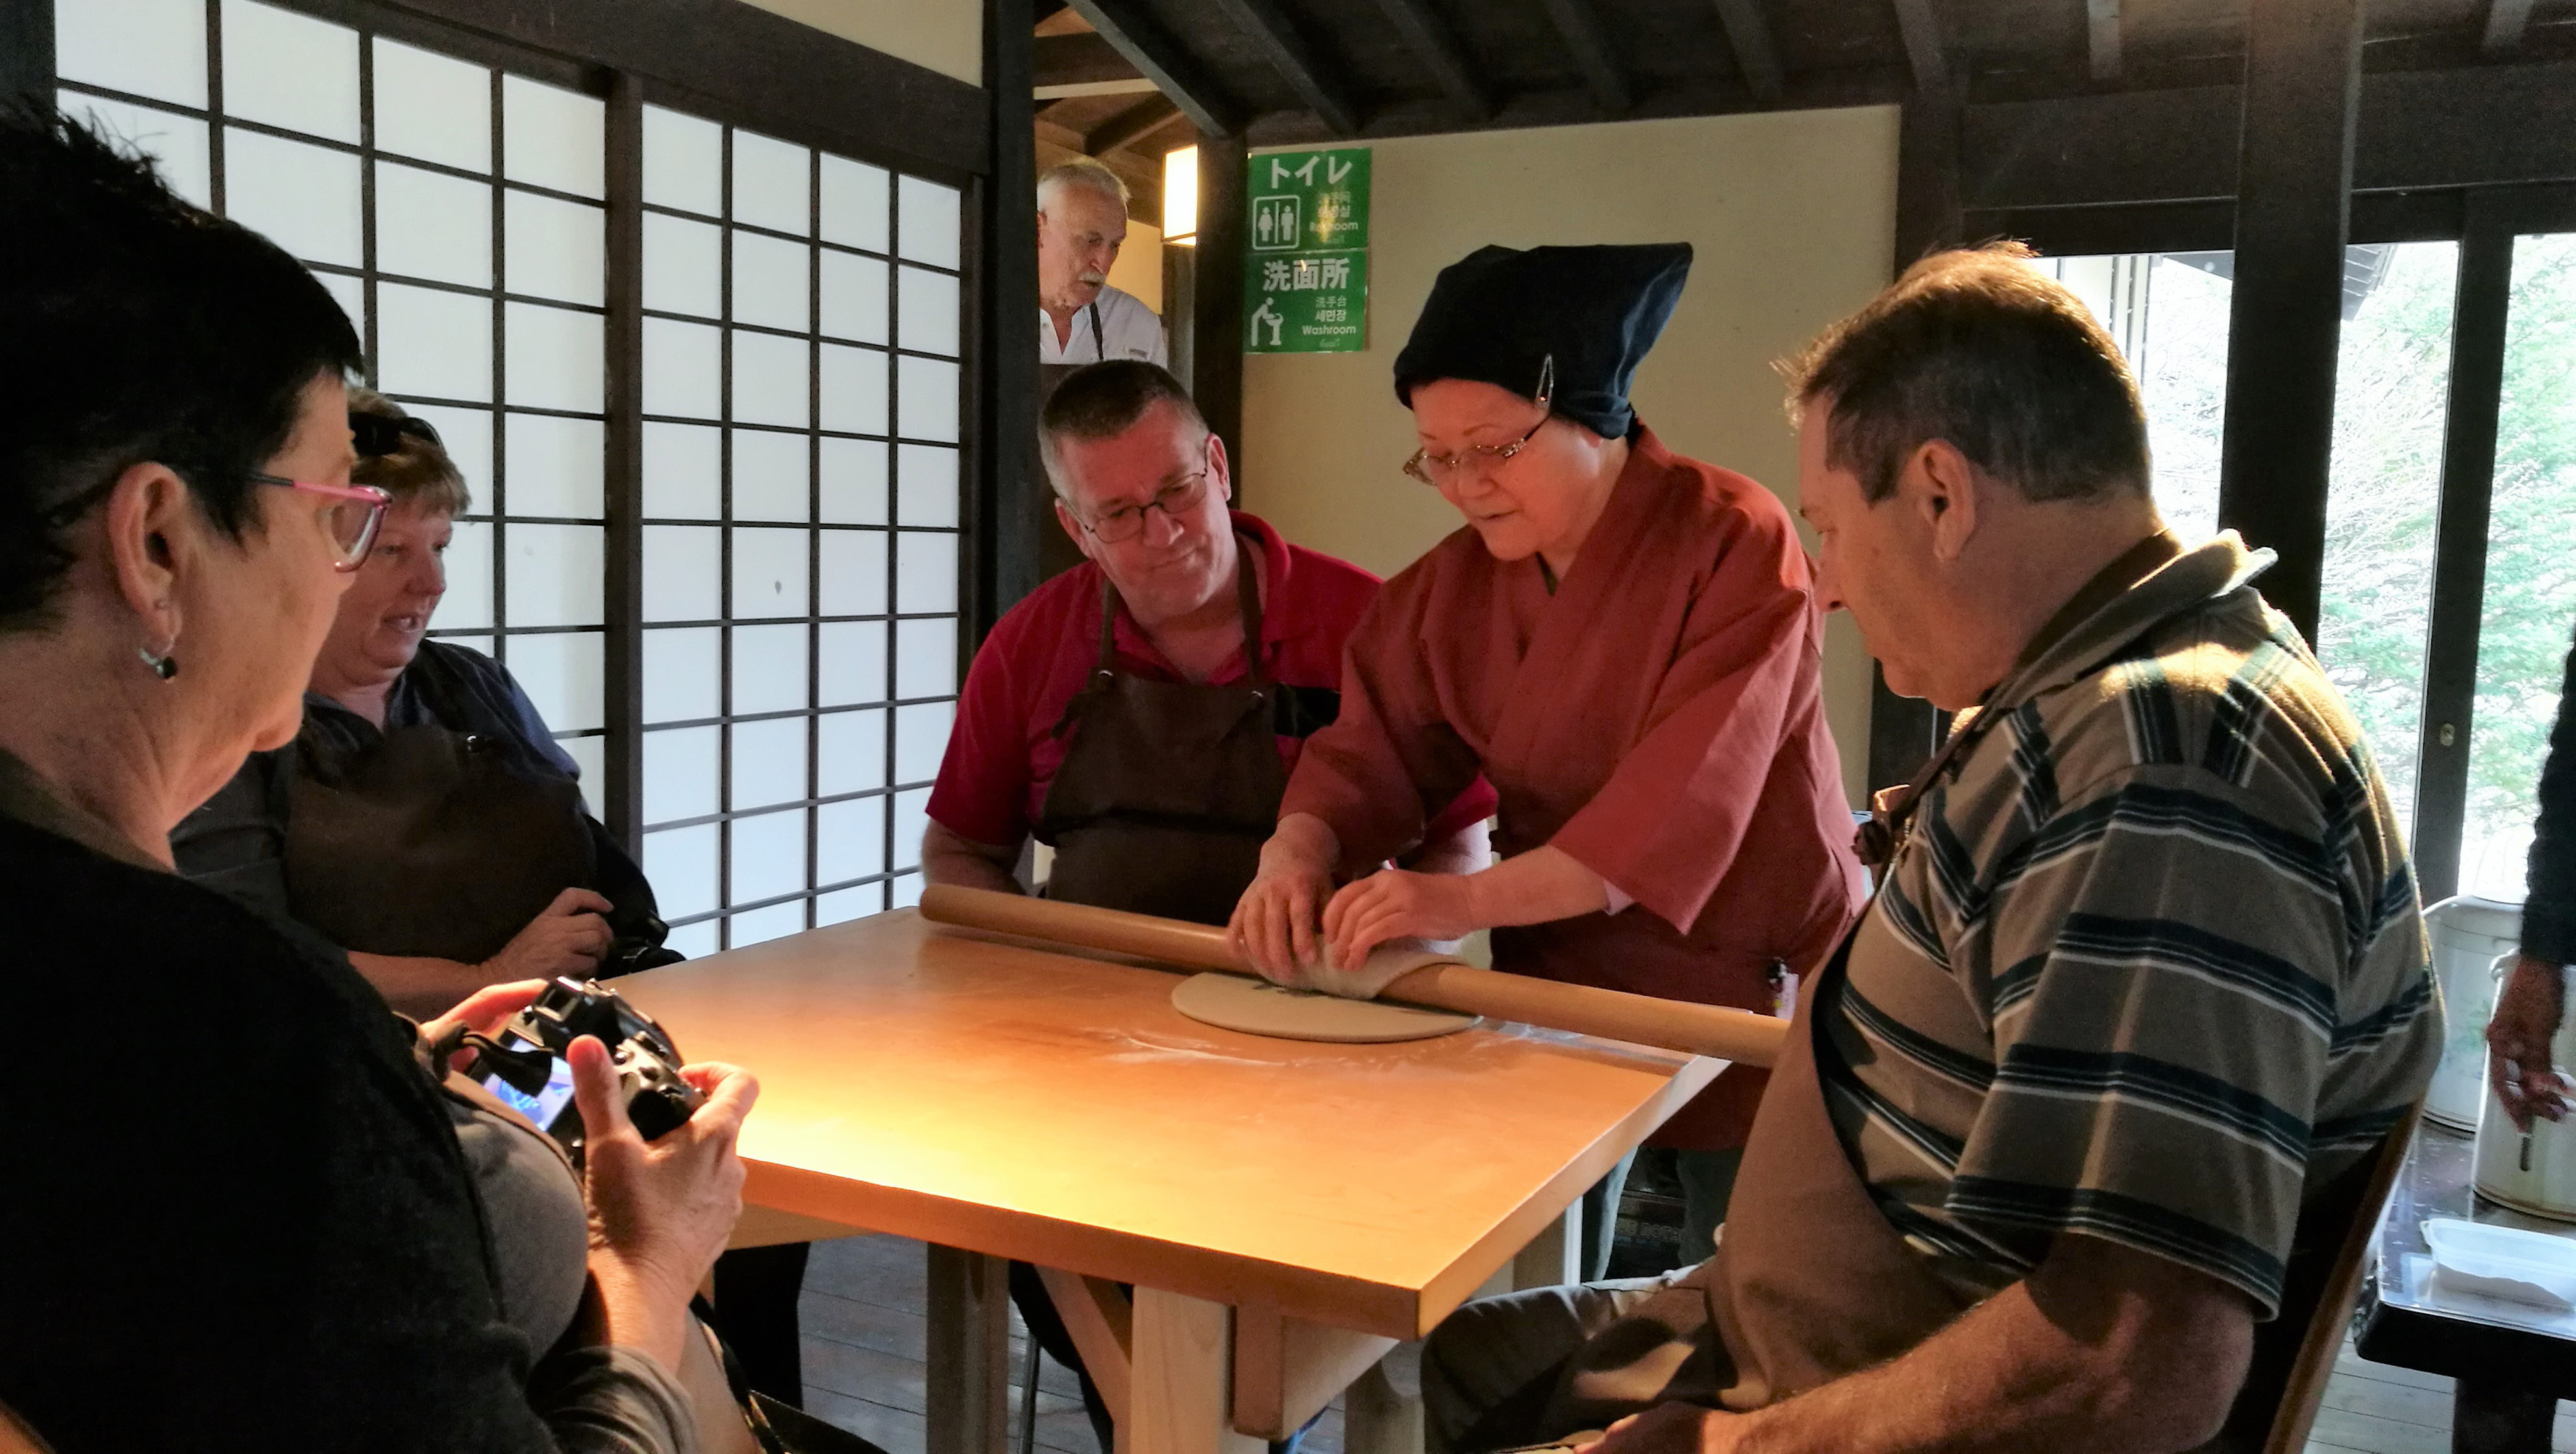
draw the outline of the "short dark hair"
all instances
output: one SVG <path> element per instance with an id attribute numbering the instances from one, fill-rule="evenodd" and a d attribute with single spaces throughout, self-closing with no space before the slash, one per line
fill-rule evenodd
<path id="1" fill-rule="evenodd" d="M 2034 254 L 2022 244 L 2008 242 L 1931 255 L 1787 365 L 1792 421 L 1821 401 L 1829 408 L 1827 463 L 1855 473 L 1869 502 L 1891 494 L 1907 457 L 1928 439 L 1947 440 L 1984 471 L 2009 481 L 2034 502 L 2148 493 L 2150 470 L 2145 417 L 2135 379 L 2115 344 L 2075 293 L 2027 264 Z"/>
<path id="2" fill-rule="evenodd" d="M 384 489 L 396 505 L 414 505 L 426 513 L 454 517 L 467 513 L 471 503 L 470 488 L 433 428 L 372 389 L 351 388 L 349 405 L 354 427 L 365 418 L 379 419 L 394 427 L 377 430 L 379 448 L 371 449 L 367 437 L 357 440 L 358 459 L 351 472 L 352 482 Z"/>
<path id="3" fill-rule="evenodd" d="M 37 102 L 0 108 L 0 193 L 9 215 L 0 232 L 0 337 L 27 368 L 0 395 L 0 631 L 40 628 L 74 557 L 64 537 L 128 468 L 149 461 L 165 464 L 185 481 L 205 517 L 235 540 L 259 520 L 249 477 L 286 445 L 314 379 L 351 373 L 363 363 L 359 338 L 331 294 L 288 254 L 261 236 L 178 199 L 150 164 Z"/>
<path id="4" fill-rule="evenodd" d="M 1049 397 L 1042 412 L 1040 430 L 1043 462 L 1057 496 L 1066 496 L 1057 444 L 1060 437 L 1102 441 L 1124 433 L 1158 402 L 1170 401 L 1188 424 L 1203 434 L 1208 430 L 1203 416 L 1180 381 L 1163 367 L 1139 360 L 1112 360 L 1087 365 L 1065 377 Z"/>

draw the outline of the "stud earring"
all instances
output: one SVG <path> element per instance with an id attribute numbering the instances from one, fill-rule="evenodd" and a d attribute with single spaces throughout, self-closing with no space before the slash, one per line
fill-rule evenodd
<path id="1" fill-rule="evenodd" d="M 168 682 L 178 674 L 179 665 L 175 657 L 175 641 L 168 653 L 156 654 L 148 648 L 137 647 L 137 656 L 161 681 Z"/>

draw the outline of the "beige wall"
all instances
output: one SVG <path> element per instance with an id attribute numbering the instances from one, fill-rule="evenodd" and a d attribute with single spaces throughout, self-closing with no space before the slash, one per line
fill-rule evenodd
<path id="1" fill-rule="evenodd" d="M 1773 361 L 1867 299 L 1890 277 L 1898 113 L 1882 108 L 1649 121 L 1390 140 L 1373 144 L 1370 347 L 1360 354 L 1255 356 L 1245 361 L 1244 475 L 1246 504 L 1302 543 L 1392 574 L 1460 523 L 1438 495 L 1398 472 L 1414 445 L 1410 416 L 1392 397 L 1391 367 L 1439 268 L 1480 246 L 1689 240 L 1697 250 L 1690 281 L 1671 324 L 1639 373 L 1633 395 L 1641 416 L 1677 451 L 1750 474 L 1795 504 L 1796 443 L 1783 419 Z M 1826 648 L 1826 700 L 1855 802 L 1865 783 L 1870 664 L 1847 620 L 1836 617 Z"/>
<path id="2" fill-rule="evenodd" d="M 1147 222 L 1131 219 L 1126 240 L 1109 275 L 1110 284 L 1136 297 L 1159 315 L 1162 311 L 1163 291 L 1162 233 L 1159 227 Z"/>
<path id="3" fill-rule="evenodd" d="M 981 85 L 983 7 L 974 0 L 746 0 L 752 4 L 807 25 L 973 85 Z"/>

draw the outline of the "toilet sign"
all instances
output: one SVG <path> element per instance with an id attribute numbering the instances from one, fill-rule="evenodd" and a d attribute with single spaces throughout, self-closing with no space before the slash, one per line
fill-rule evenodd
<path id="1" fill-rule="evenodd" d="M 1250 250 L 1283 252 L 1366 249 L 1368 242 L 1371 151 L 1365 147 L 1253 155 L 1247 160 Z"/>
<path id="2" fill-rule="evenodd" d="M 1244 300 L 1246 353 L 1362 351 L 1365 347 L 1371 152 L 1363 147 L 1258 154 L 1247 159 L 1247 247 Z"/>

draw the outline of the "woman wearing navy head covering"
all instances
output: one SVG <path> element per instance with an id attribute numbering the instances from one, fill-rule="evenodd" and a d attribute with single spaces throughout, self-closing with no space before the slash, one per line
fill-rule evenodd
<path id="1" fill-rule="evenodd" d="M 1396 395 L 1414 411 L 1420 448 L 1403 469 L 1459 509 L 1467 524 L 1389 582 L 1349 639 L 1339 720 L 1311 738 L 1288 786 L 1279 828 L 1231 924 L 1237 943 L 1274 978 L 1349 990 L 1305 964 L 1349 965 L 1389 938 L 1448 939 L 1490 928 L 1496 969 L 1674 999 L 1773 1010 L 1775 970 L 1818 963 L 1861 900 L 1863 884 L 1820 687 L 1821 620 L 1808 561 L 1784 506 L 1752 479 L 1671 453 L 1631 410 L 1628 385 L 1676 304 L 1692 260 L 1687 244 L 1482 250 L 1444 270 L 1395 367 Z M 1483 772 L 1500 794 L 1495 867 L 1463 877 L 1369 870 L 1419 842 L 1427 819 Z M 1659 1132 L 1660 1143 L 1713 1154 L 1740 1151 L 1765 1077 L 1743 1068 L 1729 1071 Z M 1684 1158 L 1694 1234 L 1705 1237 L 1721 1211 L 1732 1158 Z"/>

